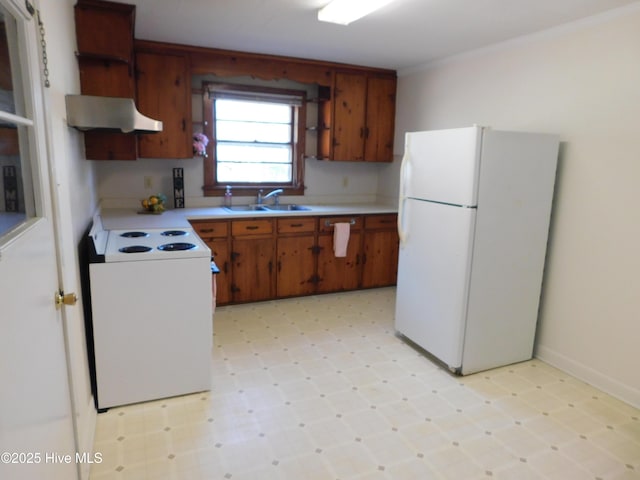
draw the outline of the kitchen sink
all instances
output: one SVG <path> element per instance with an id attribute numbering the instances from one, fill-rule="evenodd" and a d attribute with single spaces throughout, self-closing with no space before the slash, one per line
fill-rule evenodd
<path id="1" fill-rule="evenodd" d="M 250 205 L 242 205 L 224 206 L 223 208 L 229 211 L 235 212 L 256 211 L 267 211 L 266 207 L 265 206 L 253 204 L 248 204 Z"/>
<path id="2" fill-rule="evenodd" d="M 312 209 L 310 207 L 294 204 L 279 204 L 277 205 L 268 205 L 264 206 L 266 209 L 276 211 L 308 211 Z"/>

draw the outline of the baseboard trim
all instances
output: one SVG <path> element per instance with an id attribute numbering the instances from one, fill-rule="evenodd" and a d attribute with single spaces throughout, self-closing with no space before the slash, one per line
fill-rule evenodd
<path id="1" fill-rule="evenodd" d="M 585 365 L 543 346 L 537 346 L 535 353 L 535 357 L 559 369 L 564 371 L 618 399 L 636 408 L 640 408 L 640 390 L 620 382 L 590 367 Z"/>

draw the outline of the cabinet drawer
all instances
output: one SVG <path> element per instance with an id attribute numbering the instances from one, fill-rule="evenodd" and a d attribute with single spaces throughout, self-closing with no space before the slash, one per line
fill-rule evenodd
<path id="1" fill-rule="evenodd" d="M 277 220 L 277 232 L 280 233 L 313 232 L 315 231 L 316 219 L 313 217 L 293 217 L 289 218 L 281 218 Z"/>
<path id="2" fill-rule="evenodd" d="M 395 229 L 397 224 L 397 214 L 389 214 L 387 215 L 373 215 L 365 217 L 365 229 Z"/>
<path id="3" fill-rule="evenodd" d="M 273 231 L 273 221 L 264 219 L 266 220 L 240 220 L 232 221 L 231 226 L 232 235 L 235 236 L 264 234 L 271 234 Z"/>
<path id="4" fill-rule="evenodd" d="M 360 230 L 362 226 L 362 218 L 357 216 L 337 216 L 333 217 L 320 217 L 319 222 L 319 232 L 333 232 L 334 228 L 333 225 L 336 223 L 343 223 L 343 222 L 351 224 L 351 230 Z"/>
<path id="5" fill-rule="evenodd" d="M 224 221 L 222 222 L 200 221 L 191 221 L 190 223 L 197 234 L 202 238 L 222 238 L 227 237 L 228 233 L 228 222 Z"/>

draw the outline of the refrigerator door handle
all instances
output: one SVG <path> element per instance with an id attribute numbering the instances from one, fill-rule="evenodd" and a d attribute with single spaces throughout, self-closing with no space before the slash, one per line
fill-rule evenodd
<path id="1" fill-rule="evenodd" d="M 400 176 L 399 200 L 397 222 L 399 239 L 401 246 L 405 244 L 408 238 L 408 229 L 405 228 L 404 221 L 404 213 L 406 198 L 405 192 L 406 190 L 406 186 L 410 172 L 409 140 L 408 135 L 405 141 L 405 153 L 401 163 Z"/>
<path id="2" fill-rule="evenodd" d="M 400 245 L 405 245 L 408 238 L 408 232 L 405 228 L 404 223 L 404 212 L 405 208 L 404 206 L 406 199 L 401 197 L 400 199 L 398 215 L 397 219 L 398 229 L 398 233 Z"/>

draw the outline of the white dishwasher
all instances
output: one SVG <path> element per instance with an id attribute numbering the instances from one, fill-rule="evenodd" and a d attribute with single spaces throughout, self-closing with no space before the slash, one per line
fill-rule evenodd
<path id="1" fill-rule="evenodd" d="M 188 228 L 172 229 L 146 229 L 123 231 L 102 231 L 95 224 L 90 234 L 94 249 L 89 268 L 97 405 L 99 412 L 111 407 L 207 390 L 211 388 L 211 363 L 213 326 L 211 252 L 194 231 Z"/>

